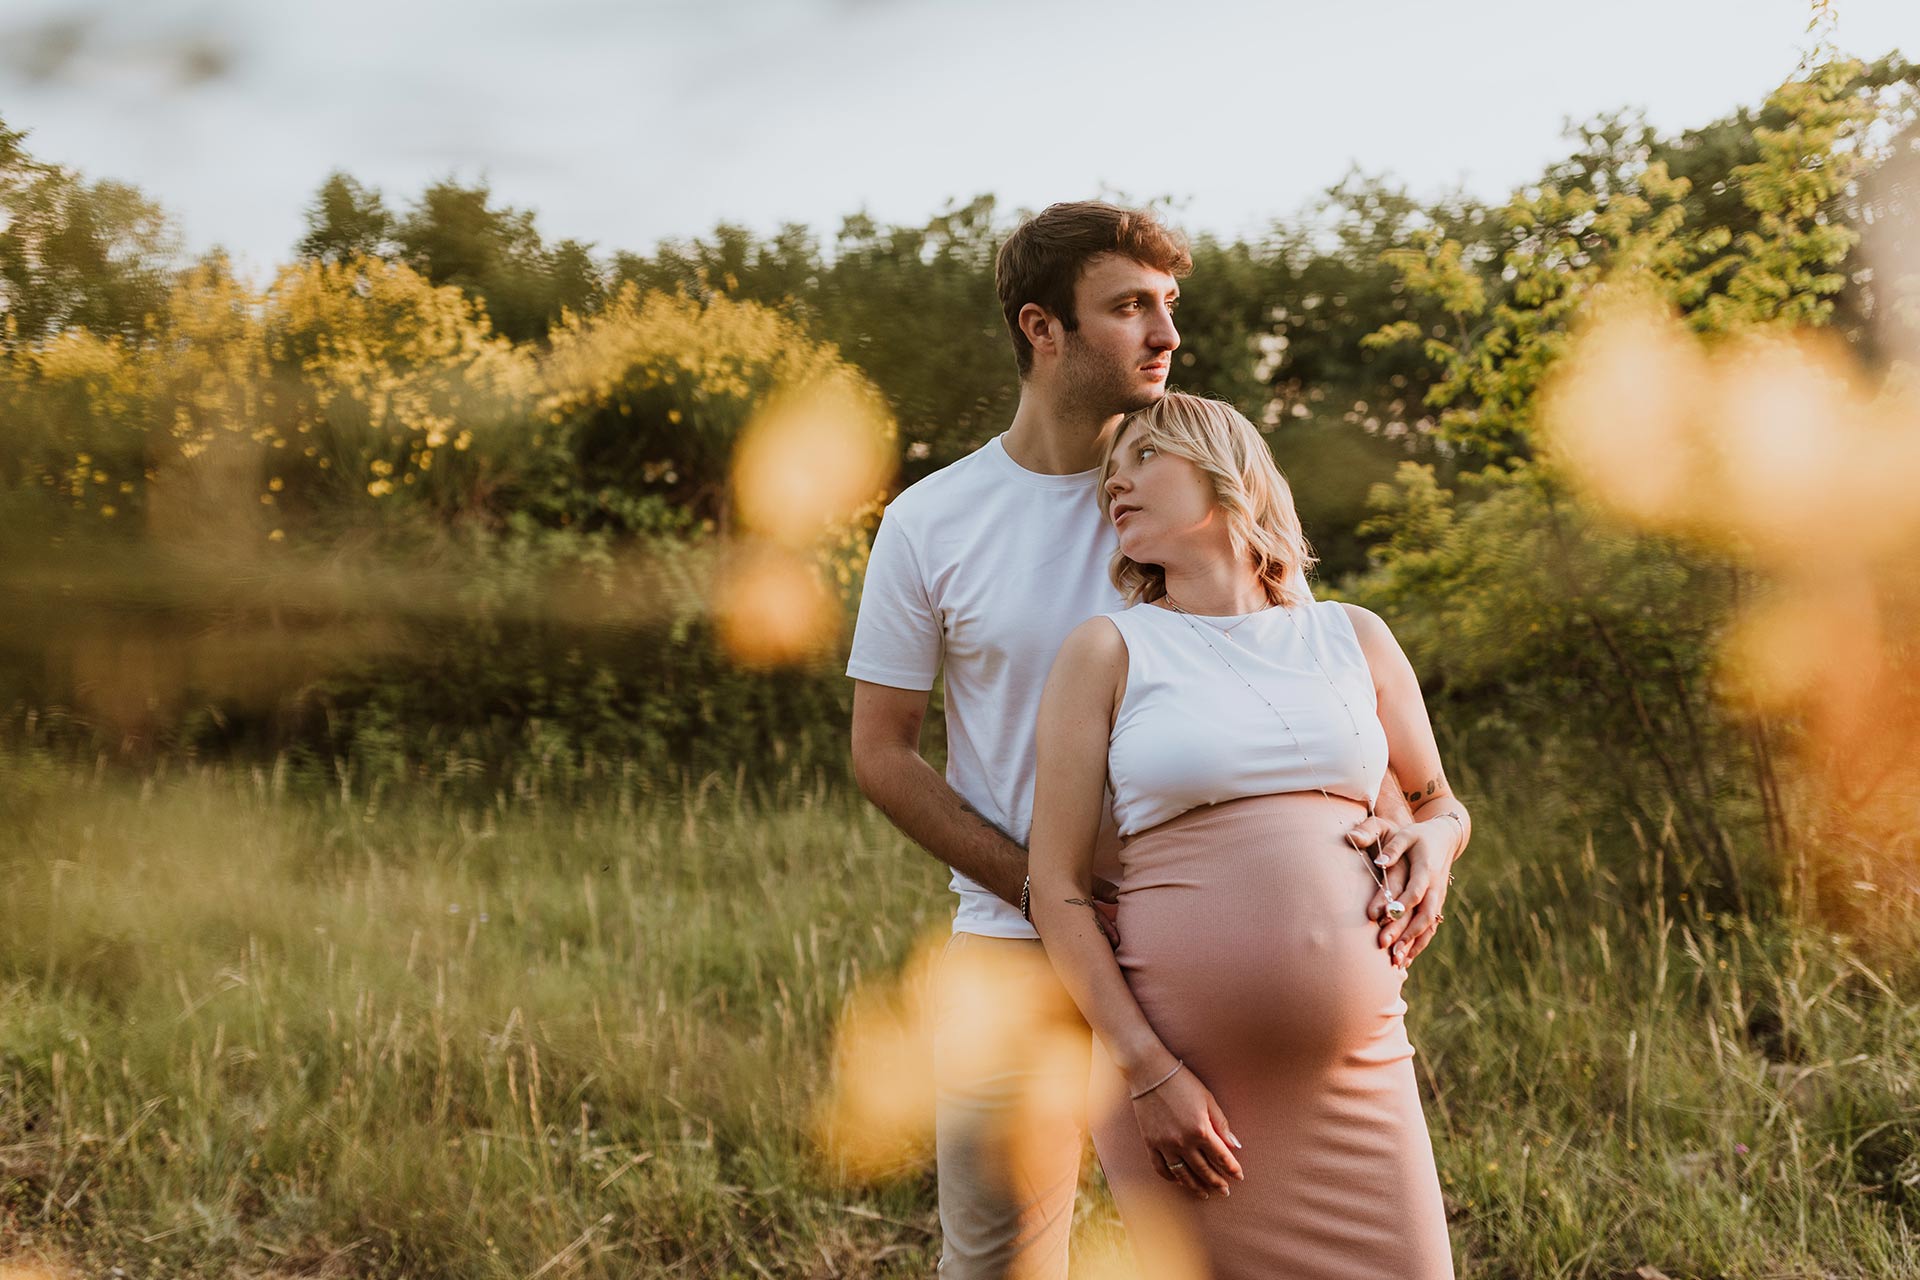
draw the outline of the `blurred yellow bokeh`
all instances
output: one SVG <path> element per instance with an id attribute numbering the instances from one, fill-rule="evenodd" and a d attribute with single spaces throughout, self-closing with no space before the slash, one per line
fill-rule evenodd
<path id="1" fill-rule="evenodd" d="M 722 645 L 733 660 L 749 668 L 808 661 L 825 653 L 839 634 L 841 614 L 814 558 L 768 542 L 737 543 L 723 563 L 714 586 L 712 608 Z"/>
<path id="2" fill-rule="evenodd" d="M 987 1136 L 1016 1170 L 1052 1153 L 1032 1147 L 1033 1134 L 1054 1128 L 1040 1122 L 1064 1115 L 1085 1120 L 1089 1065 L 1087 1028 L 1050 970 L 1043 952 L 1032 945 L 1006 946 L 996 940 L 946 951 L 946 937 L 924 938 L 898 976 L 863 990 L 844 1009 L 836 1036 L 835 1083 L 822 1114 L 820 1132 L 827 1148 L 853 1172 L 870 1176 L 896 1169 L 908 1153 L 929 1149 L 934 1114 L 933 1043 L 938 1023 L 967 1030 L 943 1043 L 940 1069 L 949 1081 L 994 1081 L 1013 1072 L 1024 1082 L 1018 1096 L 1001 1112 L 1003 1130 Z"/>
<path id="3" fill-rule="evenodd" d="M 1853 356 L 1828 334 L 1755 332 L 1708 349 L 1664 306 L 1631 292 L 1597 307 L 1543 402 L 1543 418 L 1554 453 L 1595 498 L 1636 523 L 1742 552 L 1769 569 L 1875 561 L 1907 550 L 1920 534 L 1920 507 L 1909 491 L 1920 470 L 1920 409 L 1912 390 L 1890 383 L 1878 392 L 1868 388 Z"/>
<path id="4" fill-rule="evenodd" d="M 65 1267 L 39 1259 L 17 1259 L 13 1260 L 0 1260 L 0 1280 L 75 1280 L 76 1273 Z"/>
<path id="5" fill-rule="evenodd" d="M 745 432 L 735 452 L 732 475 L 736 516 L 745 528 L 789 546 L 806 546 L 819 538 L 832 523 L 844 520 L 874 497 L 891 478 L 895 463 L 892 433 L 883 408 L 868 390 L 843 379 L 781 397 L 765 407 Z"/>
<path id="6" fill-rule="evenodd" d="M 943 1083 L 960 1094 L 1004 1090 L 1014 1080 L 1016 1093 L 992 1115 L 993 1131 L 974 1134 L 971 1139 L 999 1156 L 1008 1186 L 1030 1185 L 1057 1163 L 1063 1119 L 1085 1129 L 1090 1107 L 1125 1106 L 1124 1098 L 1089 1098 L 1090 1033 L 1037 946 L 971 938 L 951 946 L 945 933 L 922 938 L 896 977 L 869 984 L 848 1000 L 837 1023 L 832 1083 L 815 1118 L 815 1134 L 824 1151 L 851 1177 L 882 1180 L 931 1164 L 938 1087 Z M 1075 1257 L 1075 1275 L 1100 1280 L 1202 1280 L 1207 1271 L 1190 1222 L 1177 1215 L 1159 1216 L 1149 1215 L 1093 1241 L 1087 1255 Z M 936 1062 L 935 1040 L 940 1026 L 964 1030 L 942 1040 Z"/>
<path id="7" fill-rule="evenodd" d="M 833 1053 L 833 1082 L 815 1118 L 815 1137 L 827 1154 L 855 1177 L 871 1179 L 901 1173 L 931 1158 L 936 1081 L 933 1074 L 931 988 L 944 937 L 923 937 L 897 976 L 865 985 L 848 1000 L 838 1020 Z"/>

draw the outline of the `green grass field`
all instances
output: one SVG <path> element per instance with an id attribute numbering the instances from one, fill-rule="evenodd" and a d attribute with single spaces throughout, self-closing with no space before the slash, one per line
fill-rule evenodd
<path id="1" fill-rule="evenodd" d="M 20 750 L 0 756 L 0 1256 L 18 1267 L 105 1276 L 925 1276 L 938 1250 L 931 1172 L 923 1163 L 876 1187 L 841 1176 L 810 1138 L 839 1010 L 862 984 L 888 980 L 949 909 L 941 871 L 856 798 L 798 784 L 750 796 L 719 782 L 668 792 L 642 778 L 606 779 L 586 795 L 553 795 L 532 775 L 489 800 L 459 800 L 431 782 L 316 794 L 288 784 L 285 769 L 163 771 L 143 780 Z M 1613 1277 L 1649 1265 L 1671 1276 L 1920 1276 L 1920 1024 L 1910 972 L 1867 961 L 1831 936 L 1667 910 L 1654 861 L 1546 839 L 1485 789 L 1473 791 L 1479 835 L 1457 882 L 1443 940 L 1414 965 L 1409 1018 L 1463 1277 Z M 1118 1229 L 1090 1167 L 1077 1237 L 1080 1276 L 1108 1275 Z"/>

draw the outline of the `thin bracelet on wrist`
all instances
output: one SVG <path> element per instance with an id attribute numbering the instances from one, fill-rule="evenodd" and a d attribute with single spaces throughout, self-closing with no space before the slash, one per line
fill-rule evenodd
<path id="1" fill-rule="evenodd" d="M 1030 875 L 1024 877 L 1020 896 L 1019 907 L 1022 916 L 1028 923 L 1032 922 L 1030 911 Z"/>
<path id="2" fill-rule="evenodd" d="M 1450 863 L 1457 858 L 1464 849 L 1467 836 L 1464 820 L 1456 811 L 1448 810 L 1435 815 L 1436 818 L 1441 817 L 1452 819 L 1455 823 L 1459 832 L 1459 837 L 1455 848 L 1450 856 Z"/>
<path id="3" fill-rule="evenodd" d="M 1173 1068 L 1154 1083 L 1138 1091 L 1130 1093 L 1130 1100 L 1139 1100 L 1171 1080 L 1184 1066 L 1184 1060 L 1177 1059 Z"/>

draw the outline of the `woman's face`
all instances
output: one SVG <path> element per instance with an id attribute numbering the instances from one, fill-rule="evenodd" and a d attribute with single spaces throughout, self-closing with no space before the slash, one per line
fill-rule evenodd
<path id="1" fill-rule="evenodd" d="M 1137 563 L 1167 566 L 1169 555 L 1177 561 L 1208 553 L 1225 535 L 1225 522 L 1215 500 L 1212 481 L 1197 465 L 1182 457 L 1157 450 L 1144 442 L 1145 424 L 1137 420 L 1126 427 L 1111 453 L 1103 491 L 1122 552 Z"/>

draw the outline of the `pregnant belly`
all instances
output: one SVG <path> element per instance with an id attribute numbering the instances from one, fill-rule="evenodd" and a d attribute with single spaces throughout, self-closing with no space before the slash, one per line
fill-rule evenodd
<path id="1" fill-rule="evenodd" d="M 1365 911 L 1377 887 L 1366 858 L 1341 837 L 1366 814 L 1360 804 L 1311 792 L 1242 798 L 1194 810 L 1131 838 L 1121 852 L 1118 960 L 1147 1019 L 1171 1050 L 1182 1057 L 1300 1067 L 1404 1058 L 1410 1054 L 1401 1019 L 1404 973 L 1392 966 Z"/>

